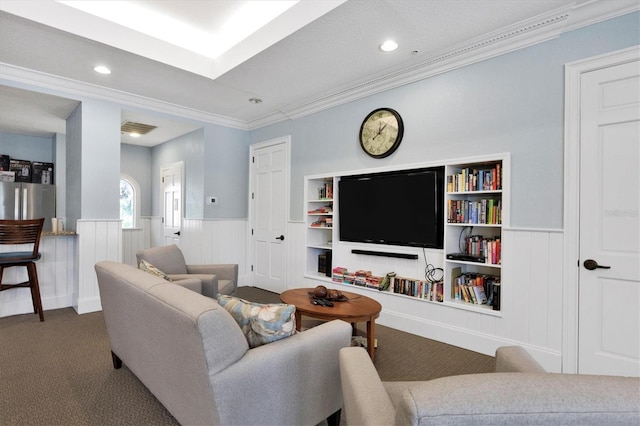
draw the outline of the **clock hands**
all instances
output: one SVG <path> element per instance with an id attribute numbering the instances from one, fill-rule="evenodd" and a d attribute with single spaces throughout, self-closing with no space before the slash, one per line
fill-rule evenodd
<path id="1" fill-rule="evenodd" d="M 381 135 L 382 132 L 386 127 L 388 123 L 386 123 L 383 125 L 382 126 L 382 121 L 379 126 L 379 128 L 376 135 L 371 139 L 374 140 L 375 140 L 376 137 Z"/>

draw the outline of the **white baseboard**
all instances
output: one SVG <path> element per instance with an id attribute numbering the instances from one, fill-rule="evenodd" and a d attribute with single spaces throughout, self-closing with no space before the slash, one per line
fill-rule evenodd
<path id="1" fill-rule="evenodd" d="M 495 356 L 495 352 L 498 347 L 518 345 L 524 348 L 549 372 L 561 373 L 562 364 L 562 354 L 558 351 L 552 351 L 547 348 L 536 347 L 523 342 L 515 341 L 473 331 L 469 329 L 451 326 L 442 323 L 407 315 L 402 313 L 383 310 L 376 323 L 385 326 L 427 338 L 491 356 Z"/>
<path id="2" fill-rule="evenodd" d="M 94 312 L 101 311 L 102 309 L 100 298 L 96 296 L 97 297 L 84 298 L 78 300 L 78 304 L 73 306 L 78 314 L 82 314 Z"/>

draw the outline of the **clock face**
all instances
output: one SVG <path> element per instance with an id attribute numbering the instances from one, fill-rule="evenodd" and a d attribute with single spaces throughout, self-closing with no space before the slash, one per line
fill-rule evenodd
<path id="1" fill-rule="evenodd" d="M 375 158 L 383 158 L 388 156 L 396 150 L 400 144 L 403 136 L 403 123 L 401 117 L 395 110 L 388 108 L 381 108 L 373 111 L 364 119 L 360 131 L 360 144 L 363 150 L 369 155 Z"/>

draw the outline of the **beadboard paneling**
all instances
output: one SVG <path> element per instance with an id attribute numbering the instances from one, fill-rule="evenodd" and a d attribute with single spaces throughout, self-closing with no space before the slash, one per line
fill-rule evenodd
<path id="1" fill-rule="evenodd" d="M 193 264 L 214 264 L 237 263 L 239 271 L 238 286 L 246 285 L 246 255 L 247 221 L 243 219 L 233 220 L 218 220 L 184 219 L 179 244 L 188 263 Z"/>
<path id="2" fill-rule="evenodd" d="M 40 244 L 41 259 L 36 264 L 38 274 L 43 310 L 57 309 L 72 306 L 72 301 L 76 251 L 76 235 L 58 235 L 56 236 L 42 236 Z M 30 290 L 26 288 L 19 288 L 0 292 L 0 317 L 34 312 L 33 308 Z M 7 268 L 3 274 L 2 283 L 15 283 L 27 281 L 27 273 L 24 267 Z M 15 251 L 25 249 L 31 250 L 31 246 L 0 246 L 0 252 Z"/>
<path id="3" fill-rule="evenodd" d="M 133 229 L 123 229 L 122 232 L 123 247 L 122 258 L 122 262 L 133 266 L 137 267 L 136 251 L 151 247 L 151 218 L 147 217 L 144 217 L 140 219 L 139 228 Z"/>
<path id="4" fill-rule="evenodd" d="M 121 224 L 120 220 L 84 220 L 77 221 L 78 245 L 78 281 L 74 293 L 74 307 L 79 314 L 101 310 L 99 291 L 94 267 L 97 262 L 107 260 L 121 262 L 123 249 Z"/>

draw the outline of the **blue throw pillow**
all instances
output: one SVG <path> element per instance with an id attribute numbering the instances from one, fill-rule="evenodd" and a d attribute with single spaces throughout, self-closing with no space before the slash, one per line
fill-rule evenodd
<path id="1" fill-rule="evenodd" d="M 217 299 L 219 304 L 225 308 L 232 316 L 240 326 L 248 342 L 250 348 L 252 348 L 282 339 L 294 334 L 296 330 L 295 323 L 295 306 L 286 304 L 262 304 L 250 302 L 240 298 L 224 295 L 218 295 Z"/>

